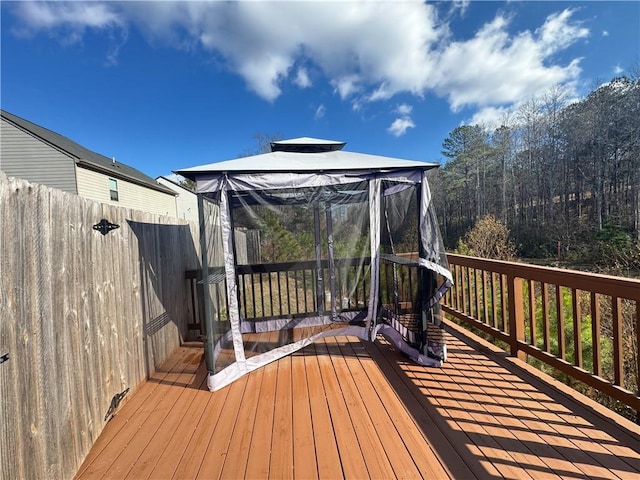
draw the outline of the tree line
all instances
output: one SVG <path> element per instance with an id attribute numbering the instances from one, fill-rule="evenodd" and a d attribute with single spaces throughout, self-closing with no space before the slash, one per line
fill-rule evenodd
<path id="1" fill-rule="evenodd" d="M 434 201 L 447 249 L 453 249 L 461 238 L 483 217 L 491 215 L 508 227 L 519 256 L 525 257 L 558 257 L 565 261 L 594 263 L 614 257 L 618 259 L 640 254 L 640 74 L 633 78 L 622 76 L 595 88 L 583 99 L 573 102 L 565 88 L 557 87 L 527 101 L 514 113 L 505 117 L 501 126 L 492 131 L 481 125 L 465 125 L 454 129 L 444 141 L 442 153 L 447 160 L 441 168 L 432 171 L 430 180 Z"/>

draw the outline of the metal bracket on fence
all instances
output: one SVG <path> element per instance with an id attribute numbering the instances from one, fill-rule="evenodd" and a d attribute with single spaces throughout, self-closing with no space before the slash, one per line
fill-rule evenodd
<path id="1" fill-rule="evenodd" d="M 111 223 L 107 220 L 106 219 L 102 219 L 98 224 L 93 225 L 93 229 L 99 231 L 102 235 L 106 235 L 110 231 L 121 227 L 119 225 Z"/>
<path id="2" fill-rule="evenodd" d="M 9 360 L 9 353 L 7 353 L 0 356 L 0 364 L 1 364 Z"/>

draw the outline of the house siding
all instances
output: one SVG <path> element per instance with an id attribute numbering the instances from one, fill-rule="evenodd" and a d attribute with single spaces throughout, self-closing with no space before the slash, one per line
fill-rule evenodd
<path id="1" fill-rule="evenodd" d="M 197 195 L 161 177 L 159 177 L 155 180 L 162 185 L 176 192 L 177 216 L 180 218 L 198 223 L 199 221 L 198 210 Z"/>
<path id="2" fill-rule="evenodd" d="M 24 131 L 2 118 L 0 122 L 0 169 L 8 176 L 20 178 L 33 182 L 72 193 L 77 194 L 75 171 L 75 162 L 71 157 Z"/>
<path id="3" fill-rule="evenodd" d="M 78 188 L 78 195 L 95 201 L 148 212 L 156 214 L 177 217 L 176 202 L 175 196 L 150 189 L 119 178 L 114 177 L 85 168 L 76 165 L 76 172 Z M 112 201 L 110 197 L 109 178 L 117 179 L 119 201 Z"/>

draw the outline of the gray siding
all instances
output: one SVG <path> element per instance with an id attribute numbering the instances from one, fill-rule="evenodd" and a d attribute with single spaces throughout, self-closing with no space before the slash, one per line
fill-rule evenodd
<path id="1" fill-rule="evenodd" d="M 0 119 L 0 169 L 8 176 L 25 179 L 31 182 L 40 184 L 72 193 L 77 194 L 74 159 L 18 128 L 4 119 Z"/>

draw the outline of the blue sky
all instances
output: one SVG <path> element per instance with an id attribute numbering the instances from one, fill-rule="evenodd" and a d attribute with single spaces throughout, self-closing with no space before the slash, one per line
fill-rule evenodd
<path id="1" fill-rule="evenodd" d="M 1 108 L 66 136 L 88 148 L 139 169 L 153 177 L 182 168 L 235 158 L 256 145 L 253 134 L 280 134 L 285 138 L 308 136 L 347 142 L 346 150 L 415 160 L 442 161 L 441 143 L 456 126 L 480 122 L 492 128 L 512 117 L 520 104 L 560 86 L 570 98 L 578 99 L 599 84 L 637 68 L 640 61 L 640 2 L 414 2 L 371 1 L 173 2 L 13 2 L 1 1 Z"/>

